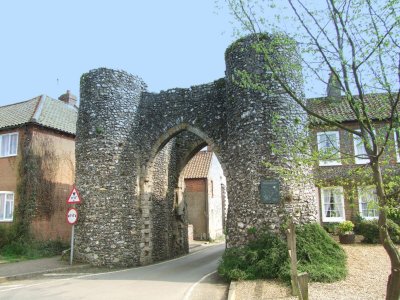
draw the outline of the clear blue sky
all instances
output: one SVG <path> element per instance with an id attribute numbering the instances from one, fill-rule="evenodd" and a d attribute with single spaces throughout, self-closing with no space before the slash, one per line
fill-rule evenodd
<path id="1" fill-rule="evenodd" d="M 79 80 L 81 75 L 89 70 L 101 67 L 120 69 L 139 76 L 148 84 L 149 91 L 158 91 L 176 87 L 185 87 L 210 82 L 225 75 L 224 51 L 233 40 L 229 14 L 225 11 L 215 13 L 214 0 L 171 0 L 167 1 L 139 0 L 2 0 L 0 4 L 0 30 L 1 36 L 0 75 L 0 106 L 30 99 L 43 93 L 56 98 L 68 89 L 79 98 Z"/>

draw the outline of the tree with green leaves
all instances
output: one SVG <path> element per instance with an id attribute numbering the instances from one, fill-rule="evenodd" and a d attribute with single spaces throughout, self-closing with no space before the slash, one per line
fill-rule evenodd
<path id="1" fill-rule="evenodd" d="M 254 46 L 257 52 L 262 56 L 265 67 L 265 76 L 271 76 L 281 87 L 308 115 L 311 119 L 328 128 L 338 128 L 356 137 L 365 148 L 364 158 L 369 158 L 368 169 L 377 193 L 379 208 L 379 226 L 380 240 L 390 259 L 391 265 L 391 273 L 388 280 L 386 299 L 396 300 L 400 299 L 400 254 L 389 235 L 387 227 L 387 213 L 394 207 L 399 207 L 400 185 L 396 180 L 388 184 L 384 181 L 384 164 L 392 145 L 393 135 L 399 141 L 400 118 L 398 109 L 400 97 L 400 0 L 381 1 L 377 0 L 328 0 L 321 2 L 300 0 L 275 1 L 271 0 L 224 0 L 237 23 L 236 34 L 253 34 L 257 41 Z M 330 83 L 329 96 L 338 98 L 355 121 L 359 130 L 347 124 L 341 115 L 325 114 L 309 105 L 302 90 L 299 93 L 298 84 L 292 81 L 293 73 L 302 73 L 306 87 L 314 93 L 318 86 L 326 86 L 328 74 Z M 244 86 L 263 91 L 267 88 L 258 77 L 247 74 L 239 74 Z M 276 54 L 282 47 L 296 49 L 301 65 L 297 64 Z M 371 94 L 378 98 L 379 106 L 371 106 Z M 274 37 L 266 41 L 265 32 Z M 354 156 L 354 153 L 342 153 L 347 157 Z"/>

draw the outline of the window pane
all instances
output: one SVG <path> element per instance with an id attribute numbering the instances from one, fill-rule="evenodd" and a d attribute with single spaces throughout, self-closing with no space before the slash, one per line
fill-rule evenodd
<path id="1" fill-rule="evenodd" d="M 8 201 L 6 202 L 5 211 L 5 219 L 9 219 L 8 220 L 12 219 L 13 215 L 13 203 Z"/>
<path id="2" fill-rule="evenodd" d="M 322 148 L 329 147 L 329 143 L 327 143 L 328 141 L 327 136 L 325 134 L 321 133 L 318 137 L 319 137 L 319 144 L 320 148 Z"/>
<path id="3" fill-rule="evenodd" d="M 10 137 L 10 146 L 9 155 L 16 155 L 17 153 L 18 138 L 18 134 L 12 134 Z"/>
<path id="4" fill-rule="evenodd" d="M 337 193 L 335 193 L 335 207 L 336 213 L 337 215 L 335 216 L 339 217 L 343 217 L 342 214 L 343 208 L 342 206 L 341 195 Z"/>
<path id="5" fill-rule="evenodd" d="M 360 156 L 361 155 L 366 158 L 367 156 L 367 154 L 364 146 L 362 142 L 360 140 L 360 142 L 357 146 L 357 152 Z"/>
<path id="6" fill-rule="evenodd" d="M 329 218 L 343 218 L 343 212 L 342 193 L 342 189 L 340 188 L 327 188 L 322 190 L 323 208 L 324 209 L 323 213 L 325 218 L 327 218 L 326 221 L 329 221 Z"/>
<path id="7" fill-rule="evenodd" d="M 364 188 L 359 190 L 360 206 L 360 210 L 362 217 L 377 217 L 379 213 L 378 206 L 377 197 L 375 188 Z"/>
<path id="8" fill-rule="evenodd" d="M 6 156 L 8 155 L 9 141 L 9 135 L 2 135 L 1 142 L 1 146 L 0 155 L 2 156 Z"/>
<path id="9" fill-rule="evenodd" d="M 329 147 L 331 147 L 335 149 L 337 149 L 338 144 L 337 137 L 336 133 L 329 133 L 331 134 L 327 134 L 328 142 L 329 143 Z"/>
<path id="10" fill-rule="evenodd" d="M 336 133 L 321 133 L 319 136 L 319 146 L 321 150 L 326 149 L 330 149 L 330 151 L 337 150 L 338 142 Z"/>
<path id="11" fill-rule="evenodd" d="M 5 194 L 0 194 L 0 220 L 4 220 L 5 203 Z"/>
<path id="12" fill-rule="evenodd" d="M 330 209 L 329 211 L 330 203 L 330 191 L 328 190 L 324 190 L 324 196 L 323 194 L 324 200 L 324 212 L 326 217 L 330 217 Z"/>
<path id="13" fill-rule="evenodd" d="M 339 141 L 339 135 L 337 131 L 331 132 L 319 132 L 317 135 L 318 145 L 318 149 L 322 156 L 320 161 L 320 165 L 335 165 L 340 164 Z"/>

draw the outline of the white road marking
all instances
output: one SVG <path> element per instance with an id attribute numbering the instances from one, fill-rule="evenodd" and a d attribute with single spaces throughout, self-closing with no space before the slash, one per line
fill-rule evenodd
<path id="1" fill-rule="evenodd" d="M 198 281 L 192 285 L 188 291 L 186 292 L 184 297 L 183 300 L 189 300 L 192 293 L 195 287 L 205 279 L 211 275 L 217 272 L 218 271 L 214 271 L 210 273 L 209 273 L 204 276 Z"/>
<path id="2" fill-rule="evenodd" d="M 48 277 L 55 276 L 73 276 L 88 275 L 92 275 L 95 273 L 48 273 L 44 274 L 41 275 L 45 276 L 50 276 Z"/>
<path id="3" fill-rule="evenodd" d="M 0 292 L 5 291 L 11 290 L 19 287 L 24 286 L 20 284 L 16 285 L 10 285 L 0 286 Z"/>

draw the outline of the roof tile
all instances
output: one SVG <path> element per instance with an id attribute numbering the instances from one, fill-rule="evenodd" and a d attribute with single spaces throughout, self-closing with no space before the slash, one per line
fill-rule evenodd
<path id="1" fill-rule="evenodd" d="M 213 152 L 201 151 L 199 151 L 188 163 L 184 169 L 183 171 L 184 177 L 185 179 L 206 178 L 208 177 L 209 170 L 212 158 Z"/>
<path id="2" fill-rule="evenodd" d="M 6 128 L 13 127 L 24 124 L 30 122 L 32 117 L 39 102 L 41 97 L 40 96 L 34 98 L 27 101 L 0 107 L 0 129 Z"/>
<path id="3" fill-rule="evenodd" d="M 13 127 L 24 124 L 29 123 L 37 124 L 49 128 L 72 134 L 76 134 L 77 108 L 58 100 L 56 100 L 47 96 L 39 96 L 30 100 L 5 106 L 0 107 L 0 129 Z"/>
<path id="4" fill-rule="evenodd" d="M 72 134 L 76 134 L 77 109 L 73 106 L 67 104 L 59 100 L 56 100 L 46 96 L 43 106 L 42 110 L 37 121 L 37 123 L 43 126 L 55 129 Z"/>
<path id="5" fill-rule="evenodd" d="M 355 121 L 356 119 L 354 112 L 351 109 L 349 105 L 344 96 L 338 101 L 331 101 L 325 97 L 326 98 L 319 98 L 309 99 L 307 103 L 308 108 L 317 113 L 323 116 L 338 122 Z M 376 120 L 381 120 L 385 119 L 389 117 L 390 108 L 389 101 L 387 94 L 369 94 L 365 96 L 365 100 L 364 102 L 367 108 L 367 112 L 369 117 Z M 314 117 L 311 118 L 311 123 L 316 124 L 322 123 L 322 121 L 318 120 Z M 358 102 L 361 104 L 361 101 Z"/>

